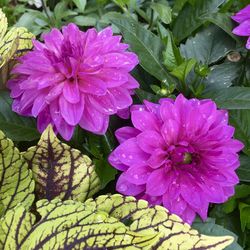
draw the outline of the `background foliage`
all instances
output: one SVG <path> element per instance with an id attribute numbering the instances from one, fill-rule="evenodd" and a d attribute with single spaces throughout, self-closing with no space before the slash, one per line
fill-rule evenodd
<path id="1" fill-rule="evenodd" d="M 214 235 L 220 235 L 229 230 L 238 240 L 238 244 L 232 245 L 226 249 L 250 249 L 250 52 L 244 48 L 245 40 L 235 36 L 231 32 L 235 25 L 230 16 L 248 4 L 250 0 L 158 0 L 115 0 L 111 1 L 105 0 L 49 0 L 45 1 L 35 0 L 0 0 L 0 6 L 7 17 L 10 27 L 25 27 L 39 39 L 42 33 L 48 32 L 52 27 L 60 28 L 67 23 L 74 22 L 84 30 L 90 27 L 94 26 L 99 30 L 111 24 L 114 32 L 122 34 L 124 41 L 130 45 L 130 49 L 139 56 L 140 64 L 132 73 L 142 85 L 134 97 L 134 103 L 140 103 L 144 99 L 155 101 L 162 97 L 173 97 L 180 91 L 188 97 L 209 98 L 215 100 L 218 106 L 229 110 L 230 122 L 235 128 L 235 137 L 244 143 L 245 147 L 241 155 L 241 165 L 237 172 L 241 182 L 236 188 L 235 196 L 223 205 L 211 205 L 209 213 L 210 219 L 204 223 L 198 220 L 192 225 L 202 233 Z M 113 135 L 116 128 L 129 122 L 116 117 L 112 117 L 109 129 L 105 136 L 97 136 L 77 128 L 73 138 L 69 144 L 83 154 L 89 156 L 95 164 L 97 174 L 100 180 L 100 191 L 96 194 L 114 193 L 115 179 L 117 171 L 108 164 L 107 157 L 117 143 Z M 8 61 L 1 69 L 0 96 L 0 128 L 14 143 L 22 152 L 37 144 L 40 136 L 36 129 L 36 123 L 34 119 L 21 117 L 11 111 L 11 100 L 7 91 L 4 87 L 8 72 L 12 62 Z M 27 173 L 27 166 L 22 166 Z M 0 50 L 1 58 L 4 50 Z"/>

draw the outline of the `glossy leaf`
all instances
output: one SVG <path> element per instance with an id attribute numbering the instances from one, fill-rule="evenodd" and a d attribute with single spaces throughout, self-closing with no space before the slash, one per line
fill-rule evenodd
<path id="1" fill-rule="evenodd" d="M 198 62 L 204 64 L 208 65 L 216 62 L 222 58 L 226 56 L 229 51 L 235 48 L 235 42 L 222 30 L 214 26 L 210 26 L 195 35 L 194 37 L 188 38 L 186 42 L 180 46 L 182 55 L 187 59 L 195 58 Z"/>
<path id="2" fill-rule="evenodd" d="M 218 12 L 218 7 L 226 0 L 195 0 L 193 5 L 192 5 L 188 2 L 186 3 L 184 7 L 180 12 L 174 23 L 173 30 L 174 36 L 178 39 L 176 40 L 181 41 L 186 38 L 190 35 L 192 34 L 192 32 L 199 28 L 199 27 L 207 20 L 203 18 L 209 14 L 210 14 Z"/>
<path id="3" fill-rule="evenodd" d="M 223 63 L 213 66 L 210 68 L 210 72 L 203 82 L 206 86 L 206 91 L 216 91 L 220 89 L 224 89 L 229 87 L 233 85 L 233 81 L 238 77 L 240 76 L 241 64 L 242 63 L 236 62 L 231 62 L 227 61 Z"/>
<path id="4" fill-rule="evenodd" d="M 243 151 L 248 155 L 250 155 L 250 110 L 232 110 L 229 112 L 230 124 L 235 127 L 235 135 L 234 133 L 235 138 L 236 138 L 243 142 L 245 147 L 244 147 Z M 241 165 L 244 161 L 244 159 L 242 163 L 241 161 Z M 249 180 L 250 182 L 250 178 L 249 176 Z M 250 167 L 249 170 L 250 172 Z"/>
<path id="5" fill-rule="evenodd" d="M 18 149 L 14 146 L 13 142 L 4 135 L 2 131 L 0 131 L 0 216 L 8 210 L 11 209 L 21 202 L 25 208 L 29 208 L 32 204 L 34 199 L 34 193 L 33 195 L 34 187 L 34 182 L 32 179 L 32 172 L 28 169 L 28 165 L 22 157 Z"/>
<path id="6" fill-rule="evenodd" d="M 211 13 L 204 17 L 204 19 L 210 21 L 212 23 L 213 23 L 219 27 L 223 30 L 234 39 L 237 41 L 239 41 L 239 38 L 237 36 L 233 35 L 232 31 L 234 27 L 233 22 L 229 14 L 221 13 L 217 12 L 219 13 Z"/>
<path id="7" fill-rule="evenodd" d="M 17 249 L 21 250 L 38 249 L 132 249 L 160 249 L 168 250 L 179 249 L 185 250 L 194 249 L 207 249 L 220 250 L 232 243 L 233 237 L 229 236 L 211 237 L 199 234 L 196 230 L 192 229 L 188 224 L 184 224 L 178 216 L 171 214 L 164 208 L 159 206 L 153 207 L 149 207 L 147 202 L 142 200 L 137 201 L 132 197 L 124 197 L 120 195 L 99 196 L 96 200 L 89 200 L 83 204 L 75 201 L 66 201 L 62 202 L 57 199 L 51 201 L 43 200 L 37 202 L 37 210 L 42 218 L 35 224 L 35 217 L 31 212 L 27 212 L 21 205 L 10 211 L 0 220 L 0 248 L 4 249 L 8 248 L 13 250 Z"/>
<path id="8" fill-rule="evenodd" d="M 206 98 L 210 98 L 214 99 L 218 106 L 219 107 L 225 109 L 250 109 L 250 87 L 230 87 L 228 88 L 219 90 L 215 92 L 209 92 L 202 97 Z"/>
<path id="9" fill-rule="evenodd" d="M 78 150 L 70 148 L 67 144 L 62 143 L 55 135 L 50 124 L 42 135 L 40 140 L 36 146 L 30 148 L 24 153 L 24 157 L 32 170 L 36 185 L 36 190 L 38 198 L 45 198 L 51 200 L 57 197 L 63 200 L 70 199 L 81 201 L 83 201 L 95 194 L 99 189 L 99 179 L 96 174 L 94 165 L 88 156 L 84 155 Z"/>
<path id="10" fill-rule="evenodd" d="M 116 18 L 112 18 L 111 22 L 118 27 L 121 32 L 126 43 L 130 44 L 130 49 L 138 55 L 140 61 L 140 65 L 149 73 L 159 80 L 161 81 L 166 80 L 171 82 L 173 80 L 162 64 L 163 59 L 162 58 L 163 45 L 161 39 L 148 30 L 147 30 L 141 25 L 132 18 L 127 17 L 120 15 L 116 15 Z"/>

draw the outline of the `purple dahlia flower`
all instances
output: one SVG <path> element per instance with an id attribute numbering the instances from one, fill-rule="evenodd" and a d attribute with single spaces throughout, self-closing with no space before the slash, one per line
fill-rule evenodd
<path id="1" fill-rule="evenodd" d="M 109 27 L 98 33 L 95 29 L 90 29 L 86 32 L 81 32 L 75 24 L 70 24 L 62 28 L 62 34 L 58 29 L 54 29 L 49 33 L 43 36 L 44 44 L 34 40 L 34 50 L 20 58 L 20 62 L 11 73 L 18 75 L 8 82 L 8 86 L 11 90 L 11 96 L 14 100 L 12 108 L 16 112 L 22 115 L 38 117 L 38 128 L 41 133 L 51 122 L 56 132 L 60 133 L 68 141 L 72 136 L 75 127 L 78 123 L 82 128 L 97 134 L 104 134 L 107 129 L 109 121 L 109 116 L 116 113 L 121 113 L 124 117 L 124 110 L 132 104 L 131 94 L 139 85 L 137 82 L 129 73 L 138 63 L 138 57 L 133 53 L 127 51 L 128 45 L 121 43 L 121 36 L 113 36 L 111 27 Z"/>
<path id="2" fill-rule="evenodd" d="M 175 101 L 171 99 L 162 99 L 158 105 L 144 100 L 144 105 L 136 105 L 131 107 L 131 118 L 134 127 L 124 127 L 116 130 L 116 136 L 120 144 L 109 156 L 109 163 L 123 172 L 118 179 L 116 188 L 118 192 L 147 200 L 153 205 L 162 203 L 169 211 L 178 215 L 185 221 L 191 224 L 197 212 L 204 221 L 207 217 L 208 203 L 222 203 L 234 194 L 234 187 L 239 180 L 234 170 L 239 166 L 238 152 L 243 148 L 243 144 L 238 140 L 232 139 L 234 128 L 228 125 L 228 112 L 221 110 L 217 110 L 216 104 L 210 100 L 187 99 L 180 94 Z"/>
<path id="3" fill-rule="evenodd" d="M 234 29 L 233 32 L 235 35 L 242 36 L 247 36 L 248 38 L 246 46 L 247 49 L 250 49 L 250 5 L 247 6 L 236 14 L 235 16 L 232 16 L 232 19 L 240 24 L 239 25 L 239 26 Z"/>

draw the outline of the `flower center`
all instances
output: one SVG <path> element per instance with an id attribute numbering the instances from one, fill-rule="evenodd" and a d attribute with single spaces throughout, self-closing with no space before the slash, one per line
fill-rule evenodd
<path id="1" fill-rule="evenodd" d="M 171 160 L 174 165 L 179 165 L 192 164 L 193 160 L 193 156 L 191 151 L 189 148 L 181 146 L 175 146 L 169 153 L 169 160 Z"/>

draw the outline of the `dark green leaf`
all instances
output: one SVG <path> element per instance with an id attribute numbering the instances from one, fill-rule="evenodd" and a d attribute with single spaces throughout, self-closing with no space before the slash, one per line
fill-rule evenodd
<path id="1" fill-rule="evenodd" d="M 116 15 L 116 17 L 111 20 L 113 24 L 115 24 L 120 30 L 123 35 L 125 42 L 130 45 L 130 49 L 135 52 L 138 56 L 140 61 L 140 65 L 149 73 L 161 81 L 166 80 L 169 82 L 173 82 L 173 79 L 165 69 L 161 62 L 163 61 L 162 57 L 163 45 L 160 38 L 155 35 L 151 32 L 147 30 L 141 25 L 134 20 L 133 18 L 125 17 L 121 15 Z"/>
<path id="2" fill-rule="evenodd" d="M 12 101 L 7 91 L 0 91 L 0 128 L 6 135 L 6 136 L 15 141 L 29 141 L 34 140 L 40 137 L 40 135 L 37 130 L 35 120 L 30 118 L 20 116 L 13 112 L 11 106 Z"/>
<path id="3" fill-rule="evenodd" d="M 250 229 L 250 205 L 245 203 L 240 203 L 239 206 L 240 213 L 241 227 L 243 232 L 245 231 L 246 227 Z"/>
<path id="4" fill-rule="evenodd" d="M 174 36 L 179 40 L 177 41 L 181 41 L 190 35 L 194 31 L 202 25 L 206 20 L 204 17 L 207 16 L 212 13 L 216 13 L 218 11 L 218 7 L 226 0 L 196 0 L 193 6 L 189 3 L 186 3 L 184 7 L 179 14 L 174 23 L 173 30 Z"/>
<path id="5" fill-rule="evenodd" d="M 171 32 L 168 32 L 168 36 L 164 39 L 166 39 L 166 48 L 163 52 L 164 64 L 169 71 L 171 71 L 178 66 L 184 61 L 180 53 L 180 51 L 178 47 L 176 45 L 174 41 L 173 36 Z"/>
<path id="6" fill-rule="evenodd" d="M 250 194 L 250 185 L 243 184 L 241 185 L 237 185 L 235 188 L 235 192 L 234 196 L 231 197 L 227 202 L 222 205 L 223 209 L 226 213 L 230 213 L 238 206 L 238 202 L 237 199 L 241 199 L 249 196 Z"/>
<path id="7" fill-rule="evenodd" d="M 80 12 L 84 12 L 86 4 L 87 1 L 85 0 L 73 0 L 73 1 L 77 7 L 80 11 Z"/>
<path id="8" fill-rule="evenodd" d="M 240 166 L 237 170 L 237 173 L 241 181 L 248 182 L 250 182 L 250 158 L 249 156 L 241 155 L 240 157 L 240 161 L 241 165 Z"/>
<path id="9" fill-rule="evenodd" d="M 204 17 L 204 19 L 210 21 L 212 23 L 213 23 L 222 29 L 229 35 L 234 39 L 238 41 L 239 41 L 238 37 L 234 35 L 233 35 L 232 31 L 234 27 L 233 23 L 230 16 L 224 13 L 210 13 L 209 15 Z"/>
<path id="10" fill-rule="evenodd" d="M 243 150 L 247 155 L 250 155 L 250 110 L 231 110 L 229 114 L 230 120 L 230 124 L 234 126 L 235 128 L 235 135 L 234 133 L 235 138 L 236 138 L 243 142 L 245 146 Z"/>
<path id="11" fill-rule="evenodd" d="M 208 98 L 212 98 L 217 103 L 218 107 L 225 109 L 250 109 L 250 87 L 230 87 L 228 88 L 219 90 L 215 92 L 210 92 L 204 95 L 203 96 L 203 97 Z"/>
<path id="12" fill-rule="evenodd" d="M 219 89 L 224 89 L 230 87 L 233 83 L 233 82 L 240 74 L 241 67 L 241 63 L 239 62 L 233 62 L 225 61 L 227 62 L 217 65 L 216 65 L 210 68 L 210 72 L 203 82 L 206 86 L 206 91 L 216 91 Z"/>
<path id="13" fill-rule="evenodd" d="M 106 159 L 94 159 L 94 162 L 96 169 L 95 169 L 98 176 L 100 180 L 101 189 L 103 189 L 110 181 L 114 180 L 117 173 L 117 170 L 110 165 L 107 161 Z"/>
<path id="14" fill-rule="evenodd" d="M 205 29 L 195 35 L 195 36 L 188 39 L 185 44 L 182 44 L 180 48 L 183 56 L 187 59 L 194 58 L 200 63 L 208 65 L 217 61 L 226 56 L 229 51 L 235 48 L 235 44 L 234 40 L 223 31 L 215 26 L 210 26 Z"/>
<path id="15" fill-rule="evenodd" d="M 170 7 L 168 5 L 160 3 L 152 3 L 151 7 L 152 7 L 154 11 L 156 11 L 159 16 L 160 20 L 164 23 L 167 24 L 171 23 L 172 19 L 172 11 Z"/>

